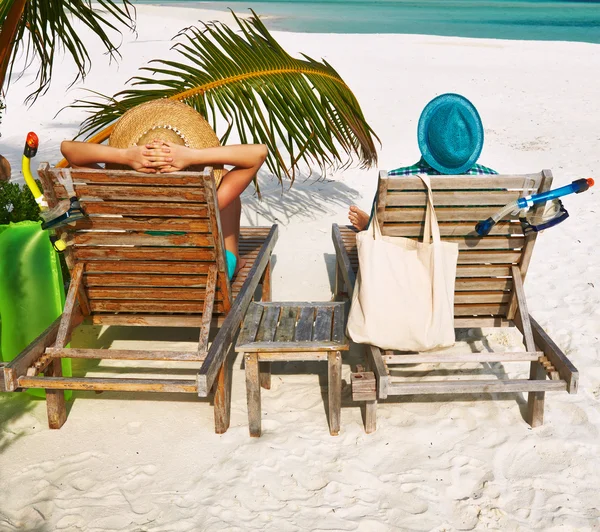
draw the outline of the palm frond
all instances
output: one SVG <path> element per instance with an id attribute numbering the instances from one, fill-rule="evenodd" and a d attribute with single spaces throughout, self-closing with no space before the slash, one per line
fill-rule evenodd
<path id="1" fill-rule="evenodd" d="M 135 30 L 135 10 L 129 0 L 118 2 L 111 0 L 96 0 L 98 4 L 92 7 L 90 0 L 27 0 L 23 7 L 23 0 L 2 0 L 0 11 L 0 23 L 3 27 L 12 10 L 22 10 L 16 29 L 9 60 L 4 66 L 11 74 L 18 52 L 24 47 L 26 54 L 26 64 L 30 65 L 36 56 L 40 61 L 40 68 L 36 77 L 37 89 L 27 97 L 26 102 L 33 101 L 46 92 L 50 84 L 55 54 L 62 49 L 72 58 L 77 67 L 77 74 L 72 83 L 84 78 L 91 65 L 90 55 L 72 22 L 78 20 L 86 26 L 97 36 L 111 58 L 119 57 L 119 45 L 115 45 L 106 32 L 112 30 L 120 33 L 119 27 L 124 26 L 131 30 Z M 0 74 L 0 79 L 4 80 L 4 71 Z"/>
<path id="2" fill-rule="evenodd" d="M 140 73 L 131 79 L 131 87 L 111 97 L 104 96 L 76 101 L 72 106 L 86 109 L 91 115 L 83 122 L 80 134 L 89 138 L 89 142 L 102 142 L 110 136 L 113 123 L 126 111 L 141 103 L 164 97 L 185 102 L 193 107 L 209 121 L 225 143 L 234 129 L 242 143 L 265 143 L 269 149 L 268 168 L 278 176 L 285 175 L 293 180 L 299 166 L 304 163 L 310 168 L 317 164 L 323 174 L 331 167 L 344 164 L 345 153 L 349 164 L 355 154 L 364 168 L 376 164 L 375 134 L 365 119 L 359 104 L 349 87 L 331 65 L 305 56 L 301 59 L 291 57 L 270 34 L 253 10 L 252 16 L 245 20 L 234 17 L 241 31 L 236 32 L 226 25 L 218 22 L 204 24 L 202 29 L 193 26 L 183 30 L 176 36 L 177 42 L 173 47 L 179 54 L 178 60 L 155 60 L 140 69 Z M 218 131 L 218 117 L 223 117 L 227 124 L 223 133 Z"/>

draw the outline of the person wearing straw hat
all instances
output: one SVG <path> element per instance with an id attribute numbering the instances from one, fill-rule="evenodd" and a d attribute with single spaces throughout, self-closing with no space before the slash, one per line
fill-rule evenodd
<path id="1" fill-rule="evenodd" d="M 494 170 L 476 163 L 483 148 L 484 132 L 480 116 L 473 104 L 465 97 L 457 94 L 447 93 L 436 97 L 427 104 L 420 116 L 418 126 L 418 144 L 422 157 L 417 163 L 411 166 L 403 167 L 388 172 L 388 176 L 403 176 L 421 174 L 435 175 L 484 174 L 498 174 Z M 373 215 L 373 209 L 370 216 L 353 204 L 349 210 L 348 218 L 354 227 L 360 231 L 367 228 Z"/>
<path id="2" fill-rule="evenodd" d="M 215 133 L 205 119 L 191 107 L 183 103 L 165 99 L 159 99 L 139 105 L 127 111 L 117 122 L 107 145 L 73 141 L 62 141 L 61 153 L 73 167 L 97 167 L 100 162 L 111 168 L 130 168 L 145 173 L 168 173 L 201 166 L 213 166 L 227 261 L 228 273 L 230 279 L 244 264 L 239 259 L 238 243 L 240 230 L 241 204 L 240 196 L 256 175 L 267 156 L 267 147 L 261 144 L 221 146 Z M 230 170 L 224 170 L 223 165 L 233 166 Z"/>

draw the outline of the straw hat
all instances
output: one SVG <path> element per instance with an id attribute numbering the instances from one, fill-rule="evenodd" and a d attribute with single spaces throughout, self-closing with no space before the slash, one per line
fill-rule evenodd
<path id="1" fill-rule="evenodd" d="M 460 174 L 470 169 L 476 162 L 482 150 L 484 138 L 483 126 L 479 115 L 473 104 L 463 96 L 456 94 L 449 93 L 440 95 L 427 104 L 420 116 L 418 127 L 418 145 L 424 160 L 433 168 L 443 174 Z"/>
<path id="2" fill-rule="evenodd" d="M 178 144 L 197 149 L 221 146 L 218 138 L 208 122 L 196 111 L 192 107 L 177 101 L 165 99 L 158 99 L 137 106 L 125 112 L 116 124 L 114 129 L 109 138 L 108 144 L 113 147 L 122 148 L 138 145 L 143 145 L 157 139 Z M 217 188 L 222 176 L 222 166 L 216 166 L 214 172 Z M 200 168 L 190 167 L 187 170 L 194 170 Z M 116 168 L 117 164 L 110 167 Z"/>

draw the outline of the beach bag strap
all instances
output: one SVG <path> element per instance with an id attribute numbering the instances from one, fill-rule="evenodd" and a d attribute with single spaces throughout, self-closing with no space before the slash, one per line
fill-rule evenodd
<path id="1" fill-rule="evenodd" d="M 430 244 L 433 237 L 433 243 L 439 243 L 441 240 L 438 222 L 434 207 L 430 178 L 427 174 L 417 174 L 427 189 L 427 198 L 425 222 L 423 242 L 429 244 Z"/>
<path id="2" fill-rule="evenodd" d="M 427 174 L 417 174 L 425 186 L 427 191 L 426 213 L 423 242 L 429 244 L 431 243 L 433 237 L 433 243 L 439 243 L 441 239 L 438 222 L 434 207 L 430 178 Z M 371 220 L 372 232 L 374 240 L 381 239 L 382 237 L 381 227 L 377 215 L 377 209 L 374 209 L 373 216 Z M 378 199 L 376 195 L 375 202 Z"/>

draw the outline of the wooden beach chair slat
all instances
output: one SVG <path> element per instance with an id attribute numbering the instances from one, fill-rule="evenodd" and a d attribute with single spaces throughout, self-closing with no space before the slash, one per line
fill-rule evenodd
<path id="1" fill-rule="evenodd" d="M 457 265 L 457 279 L 462 278 L 477 278 L 490 277 L 494 278 L 499 277 L 509 277 L 511 274 L 510 266 L 504 265 L 499 265 L 483 264 L 481 265 Z"/>
<path id="2" fill-rule="evenodd" d="M 88 296 L 91 300 L 106 300 L 118 299 L 151 300 L 184 301 L 204 301 L 206 293 L 206 289 L 192 288 L 169 288 L 125 287 L 107 288 L 104 287 L 100 288 L 88 288 L 87 292 Z"/>
<path id="3" fill-rule="evenodd" d="M 455 292 L 455 304 L 468 304 L 473 303 L 477 304 L 500 303 L 509 303 L 511 295 L 510 292 L 494 291 L 485 291 L 459 291 Z"/>
<path id="4" fill-rule="evenodd" d="M 492 291 L 492 290 L 509 291 L 512 289 L 512 283 L 511 279 L 503 278 L 480 278 L 470 277 L 468 278 L 457 278 L 455 284 L 456 292 L 473 290 Z"/>
<path id="5" fill-rule="evenodd" d="M 333 341 L 342 342 L 345 338 L 345 325 L 346 327 L 345 318 L 345 313 L 342 308 L 336 307 L 334 310 L 334 316 L 333 321 L 331 338 Z"/>
<path id="6" fill-rule="evenodd" d="M 100 355 L 97 349 L 55 348 L 51 347 L 46 349 L 46 354 L 53 358 L 99 359 L 98 358 L 114 360 L 148 360 L 183 361 L 202 361 L 205 357 L 205 353 L 199 353 L 196 351 L 167 351 L 133 350 L 126 350 L 108 349 Z"/>
<path id="7" fill-rule="evenodd" d="M 469 304 L 455 303 L 455 308 L 454 312 L 455 316 L 467 316 L 490 315 L 495 315 L 504 316 L 508 307 L 508 304 L 501 304 L 483 303 L 479 304 L 473 303 Z"/>
<path id="8" fill-rule="evenodd" d="M 365 346 L 369 372 L 360 370 L 351 381 L 357 388 L 356 398 L 367 401 L 365 427 L 368 432 L 375 429 L 376 401 L 394 395 L 458 393 L 497 393 L 521 391 L 529 393 L 527 421 L 534 427 L 542 423 L 545 392 L 563 390 L 576 393 L 579 373 L 566 356 L 528 313 L 522 282 L 526 275 L 537 234 L 524 235 L 518 219 L 505 220 L 497 224 L 489 236 L 480 239 L 475 232 L 475 224 L 495 213 L 499 207 L 518 197 L 550 189 L 552 174 L 545 170 L 539 173 L 513 176 L 432 176 L 431 180 L 436 211 L 443 240 L 459 242 L 459 252 L 455 290 L 455 328 L 516 326 L 523 335 L 527 352 L 499 353 L 457 353 L 453 351 L 436 353 L 408 354 L 385 353 L 375 346 Z M 425 213 L 424 185 L 417 176 L 387 178 L 384 172 L 379 181 L 376 211 L 382 223 L 383 235 L 422 238 Z M 460 379 L 409 382 L 390 375 L 387 364 L 457 363 L 530 362 L 530 378 L 486 381 L 467 381 Z M 356 246 L 356 233 L 352 228 L 333 225 L 332 235 L 337 257 L 336 266 L 335 297 L 351 296 L 359 264 Z M 371 373 L 377 384 L 376 394 L 369 383 Z"/>
<path id="9" fill-rule="evenodd" d="M 92 228 L 92 224 L 95 231 L 136 231 L 140 232 L 153 231 L 196 233 L 210 233 L 209 223 L 207 219 L 193 218 L 141 218 L 112 215 L 96 215 L 89 218 L 76 222 L 76 227 L 83 230 Z"/>
<path id="10" fill-rule="evenodd" d="M 121 232 L 115 231 L 102 232 L 94 231 L 80 232 L 74 235 L 69 241 L 76 247 L 92 246 L 96 245 L 101 246 L 136 246 L 159 247 L 197 247 L 214 248 L 214 240 L 211 235 L 196 233 L 157 235 L 144 232 L 126 231 Z"/>
<path id="11" fill-rule="evenodd" d="M 142 274 L 126 274 L 104 273 L 89 273 L 85 275 L 85 286 L 90 287 L 161 287 L 165 288 L 172 287 L 182 287 L 205 288 L 207 281 L 207 275 L 194 275 Z"/>
<path id="12" fill-rule="evenodd" d="M 297 325 L 296 324 L 295 341 L 300 342 L 308 341 L 312 340 L 313 336 L 313 326 L 315 313 L 313 308 L 305 308 L 300 308 L 300 313 Z"/>
<path id="13" fill-rule="evenodd" d="M 313 340 L 316 342 L 326 341 L 331 340 L 333 319 L 333 307 L 321 307 L 317 309 L 314 326 Z"/>
<path id="14" fill-rule="evenodd" d="M 135 261 L 105 260 L 100 259 L 85 263 L 85 270 L 86 274 L 118 274 L 116 273 L 131 274 L 138 273 L 142 275 L 148 274 L 163 275 L 169 275 L 176 274 L 181 276 L 207 274 L 210 266 L 210 262 L 184 261 L 161 261 L 139 260 Z"/>
<path id="15" fill-rule="evenodd" d="M 238 338 L 238 342 L 247 343 L 252 342 L 255 340 L 262 317 L 263 313 L 263 307 L 255 304 L 251 304 L 246 315 L 245 319 Z"/>
<path id="16" fill-rule="evenodd" d="M 540 173 L 515 176 L 503 175 L 487 175 L 483 176 L 479 175 L 441 176 L 430 176 L 431 186 L 433 191 L 440 190 L 459 190 L 463 191 L 478 190 L 492 190 L 496 189 L 505 190 L 519 190 L 528 192 L 538 188 L 541 182 L 542 178 Z M 424 186 L 421 180 L 416 176 L 404 176 L 387 178 L 387 190 L 391 191 L 406 190 L 424 190 Z"/>
<path id="17" fill-rule="evenodd" d="M 106 184 L 94 185 L 82 185 L 75 184 L 74 188 L 78 198 L 83 198 L 90 203 L 95 200 L 110 201 L 162 202 L 198 203 L 202 203 L 206 201 L 204 191 L 198 187 L 181 187 L 173 184 L 169 186 L 164 185 L 160 186 L 137 185 L 110 185 Z M 58 199 L 68 199 L 69 197 L 65 189 L 56 193 Z"/>
<path id="18" fill-rule="evenodd" d="M 204 248 L 164 247 L 136 247 L 102 246 L 97 248 L 86 246 L 81 246 L 74 249 L 72 254 L 75 260 L 82 261 L 105 260 L 107 259 L 137 261 L 135 260 L 148 260 L 152 258 L 159 260 L 175 260 L 186 261 L 197 260 L 214 262 L 216 258 L 216 253 L 214 249 Z"/>
<path id="19" fill-rule="evenodd" d="M 163 314 L 164 313 L 202 313 L 203 301 L 194 301 L 186 302 L 163 300 L 159 301 L 155 300 L 151 301 L 141 300 L 109 300 L 95 299 L 90 302 L 91 309 L 94 313 L 111 312 L 109 313 L 120 312 L 126 313 L 133 312 L 150 312 Z M 223 312 L 223 303 L 220 302 L 215 305 L 215 311 L 219 312 Z"/>
<path id="20" fill-rule="evenodd" d="M 391 223 L 386 226 L 386 236 L 400 236 L 417 238 L 422 239 L 424 232 L 424 223 L 416 223 L 409 222 L 405 223 Z M 478 237 L 476 232 L 474 223 L 450 222 L 439 222 L 440 233 L 442 237 L 446 237 L 453 236 L 457 237 L 464 236 Z M 507 221 L 498 223 L 492 228 L 489 234 L 492 236 L 523 235 L 523 231 L 520 223 Z"/>
<path id="21" fill-rule="evenodd" d="M 474 226 L 478 221 L 486 219 L 494 214 L 499 210 L 498 206 L 489 206 L 477 207 L 446 207 L 436 208 L 436 215 L 439 222 L 461 222 L 472 221 Z M 385 211 L 384 218 L 384 228 L 387 223 L 395 222 L 417 222 L 424 223 L 426 210 L 425 208 L 411 207 L 396 207 Z M 381 233 L 385 234 L 383 228 Z"/>
<path id="22" fill-rule="evenodd" d="M 163 202 L 123 201 L 91 201 L 81 200 L 81 204 L 84 211 L 90 215 L 144 216 L 182 218 L 197 218 L 208 219 L 208 209 L 205 205 L 192 203 L 182 204 L 174 202 L 169 203 Z"/>
<path id="23" fill-rule="evenodd" d="M 255 340 L 257 342 L 272 342 L 274 338 L 276 328 L 278 323 L 281 310 L 280 306 L 270 306 L 265 309 Z"/>
<path id="24" fill-rule="evenodd" d="M 202 176 L 202 171 L 194 172 L 175 172 L 167 174 L 144 174 L 130 170 L 83 169 L 78 169 L 70 168 L 69 170 L 72 180 L 75 185 L 82 184 L 134 185 L 155 186 L 187 186 L 200 189 L 205 185 Z M 61 183 L 58 181 L 57 174 L 48 174 L 46 179 L 48 184 L 53 190 L 55 195 L 63 194 L 65 190 Z"/>
<path id="25" fill-rule="evenodd" d="M 48 389 L 49 424 L 58 429 L 66 418 L 62 389 L 193 392 L 204 398 L 214 391 L 215 430 L 220 433 L 228 428 L 230 402 L 227 381 L 227 360 L 233 338 L 259 285 L 263 282 L 263 296 L 270 297 L 270 258 L 277 236 L 277 226 L 243 228 L 240 237 L 240 257 L 247 262 L 231 284 L 226 273 L 225 253 L 212 171 L 176 173 L 165 176 L 126 171 L 69 169 L 76 195 L 88 217 L 64 229 L 68 246 L 64 255 L 73 275 L 63 317 L 2 370 L 11 391 L 32 386 Z M 190 352 L 141 350 L 136 351 L 66 348 L 73 329 L 86 318 L 93 324 L 139 326 L 192 327 L 199 329 L 197 350 Z M 199 362 L 194 380 L 63 377 L 60 371 L 60 358 L 83 358 Z M 66 170 L 51 168 L 45 163 L 38 172 L 51 207 L 68 195 L 57 177 Z M 220 328 L 210 346 L 208 336 L 212 325 Z"/>
<path id="26" fill-rule="evenodd" d="M 521 196 L 521 191 L 433 191 L 432 195 L 436 208 L 451 206 L 503 206 L 517 199 Z M 405 207 L 412 206 L 425 207 L 427 202 L 427 196 L 425 191 L 421 192 L 393 192 L 389 191 L 387 198 L 387 207 Z"/>
<path id="27" fill-rule="evenodd" d="M 54 390 L 108 391 L 154 392 L 161 393 L 167 392 L 182 393 L 197 393 L 195 380 L 169 379 L 99 378 L 49 377 L 43 377 L 20 377 L 18 383 L 20 388 L 44 388 Z"/>
<path id="28" fill-rule="evenodd" d="M 279 323 L 274 340 L 276 342 L 292 342 L 294 338 L 296 320 L 298 313 L 298 307 L 290 307 L 286 306 L 282 308 Z"/>

